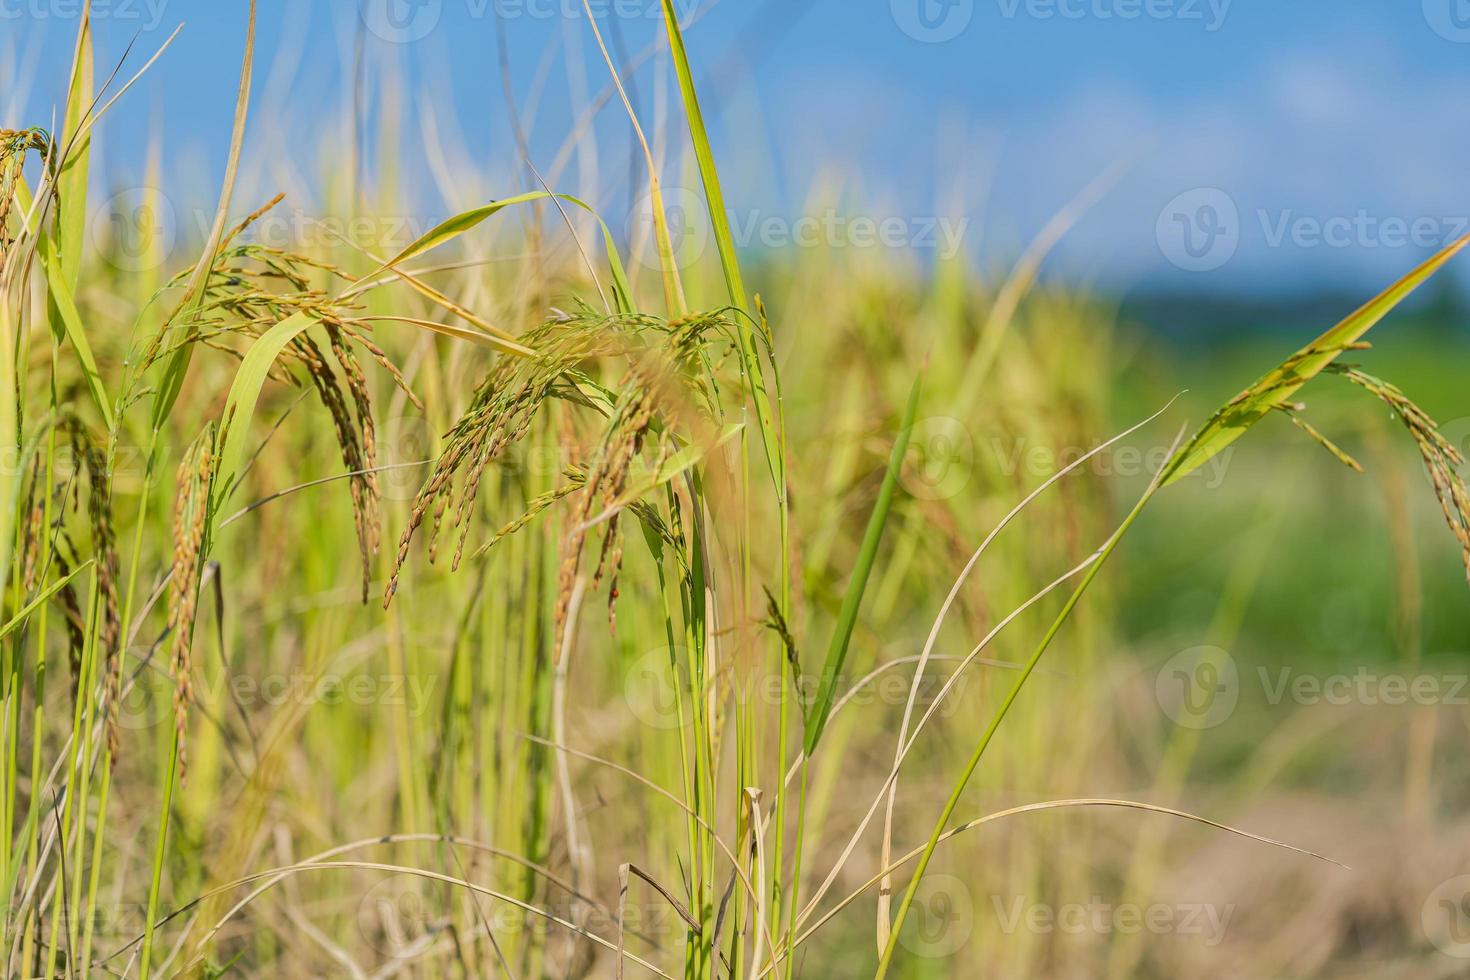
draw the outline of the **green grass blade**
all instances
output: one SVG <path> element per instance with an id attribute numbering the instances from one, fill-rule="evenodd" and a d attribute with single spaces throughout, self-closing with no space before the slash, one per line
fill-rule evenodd
<path id="1" fill-rule="evenodd" d="M 48 301 L 54 324 L 58 326 L 59 333 L 71 342 L 83 371 L 89 393 L 109 428 L 112 424 L 111 402 L 107 395 L 76 306 L 73 293 L 53 239 L 39 229 L 36 234 L 36 250 L 48 287 Z M 29 211 L 33 199 L 23 178 L 17 178 L 13 190 L 17 204 L 23 214 Z"/>
<path id="2" fill-rule="evenodd" d="M 407 261 L 411 260 L 447 243 L 473 229 L 487 219 L 512 206 L 553 198 L 570 203 L 592 215 L 598 222 L 602 230 L 608 263 L 612 274 L 615 299 L 620 312 L 628 313 L 633 311 L 630 284 L 610 230 L 605 222 L 589 204 L 571 195 L 550 193 L 546 191 L 532 191 L 506 198 L 463 212 L 445 220 L 409 245 L 379 268 L 358 282 L 375 278 Z"/>
<path id="3" fill-rule="evenodd" d="M 0 639 L 4 638 L 17 628 L 41 605 L 70 583 L 74 579 L 93 565 L 94 559 L 87 559 L 68 574 L 50 585 L 27 604 L 0 628 Z"/>
<path id="4" fill-rule="evenodd" d="M 83 132 L 83 125 L 93 98 L 94 66 L 89 2 L 83 10 L 79 28 L 69 89 L 62 142 L 66 159 L 61 160 L 57 188 L 57 230 L 58 250 L 68 286 L 74 292 L 79 278 L 86 221 L 86 208 L 91 138 L 89 132 Z"/>
<path id="5" fill-rule="evenodd" d="M 196 309 L 203 299 L 206 282 L 215 262 L 217 252 L 224 233 L 242 152 L 250 99 L 256 24 L 256 0 L 250 0 L 246 37 L 233 122 L 231 145 L 217 209 L 207 244 L 186 285 L 178 310 L 188 307 Z M 184 328 L 188 333 L 187 339 L 176 346 L 165 367 L 153 407 L 152 426 L 155 431 L 161 429 L 181 391 L 192 355 L 194 327 L 186 322 Z"/>
<path id="6" fill-rule="evenodd" d="M 694 84 L 693 76 L 673 0 L 662 0 L 664 19 L 674 66 L 683 99 L 687 122 L 710 214 L 715 239 L 732 304 L 746 311 L 749 307 L 717 169 Z"/>
<path id="7" fill-rule="evenodd" d="M 244 460 L 251 419 L 270 368 L 287 344 L 318 320 L 306 313 L 298 313 L 275 325 L 252 344 L 242 360 L 228 395 L 223 416 L 224 429 L 219 468 L 214 483 L 214 499 L 211 503 L 211 514 L 215 513 L 233 490 Z"/>
<path id="8" fill-rule="evenodd" d="M 686 118 L 731 304 L 748 316 L 752 315 L 731 229 L 723 192 L 694 82 L 692 72 L 673 1 L 662 0 L 665 26 L 685 109 Z M 741 317 L 741 351 L 753 399 L 767 463 L 780 492 L 784 493 L 784 462 L 779 446 L 771 404 L 759 358 L 751 320 Z"/>
<path id="9" fill-rule="evenodd" d="M 1226 448 L 1328 366 L 1409 295 L 1470 243 L 1469 234 L 1452 243 L 1308 345 L 1300 350 L 1220 409 L 1171 461 L 1165 472 L 1164 487 L 1183 478 Z"/>
<path id="10" fill-rule="evenodd" d="M 85 333 L 69 282 L 74 279 L 58 256 L 56 244 L 50 236 L 41 233 L 37 238 L 37 254 L 45 274 L 51 305 L 59 319 L 61 332 L 73 347 L 82 370 L 88 391 L 99 410 L 106 426 L 110 429 L 113 423 L 111 404 Z"/>
<path id="11" fill-rule="evenodd" d="M 846 658 L 857 616 L 890 510 L 915 421 L 923 377 L 914 381 L 904 415 L 901 428 L 892 450 L 882 486 L 867 526 L 856 565 L 846 591 L 828 651 L 817 697 L 808 714 L 804 745 L 806 756 L 811 756 L 822 734 L 831 710 L 842 668 Z"/>

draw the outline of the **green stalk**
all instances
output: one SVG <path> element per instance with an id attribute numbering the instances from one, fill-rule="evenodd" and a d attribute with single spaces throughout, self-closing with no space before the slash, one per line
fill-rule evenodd
<path id="1" fill-rule="evenodd" d="M 177 774 L 179 746 L 179 727 L 174 725 L 167 765 L 164 775 L 164 785 L 160 809 L 161 819 L 156 840 L 150 882 L 142 947 L 140 958 L 140 980 L 147 980 L 150 968 L 163 866 L 165 860 L 168 831 Z"/>
<path id="2" fill-rule="evenodd" d="M 36 661 L 34 678 L 35 702 L 32 718 L 31 786 L 40 787 L 44 780 L 41 757 L 45 720 L 46 644 L 47 606 L 43 605 L 38 616 Z M 28 879 L 36 875 L 40 844 L 39 793 L 34 791 L 29 802 L 26 823 L 27 854 L 26 865 Z M 43 508 L 43 528 L 52 528 L 53 517 L 52 494 L 50 490 L 54 483 L 54 472 L 56 435 L 53 427 L 48 433 L 46 467 L 46 493 Z M 34 933 L 32 928 L 34 912 L 33 905 L 26 915 L 22 946 L 22 963 L 34 963 Z M 42 562 L 49 563 L 51 554 L 51 534 L 45 533 L 41 547 Z M 51 396 L 53 406 L 58 402 L 55 387 L 55 343 L 52 347 L 53 362 Z"/>
<path id="3" fill-rule="evenodd" d="M 84 648 L 73 723 L 71 757 L 68 768 L 67 787 L 62 825 L 64 835 L 59 842 L 63 854 L 67 841 L 75 838 L 79 845 L 85 839 L 85 820 L 90 792 L 94 741 L 90 736 L 95 718 L 96 699 L 92 695 L 97 675 L 97 622 L 100 601 L 96 567 L 94 564 L 89 597 L 88 629 Z M 68 909 L 66 920 L 68 932 L 68 950 L 74 951 L 80 946 L 80 936 L 77 932 L 83 868 L 85 862 L 81 860 L 82 847 L 77 847 L 69 870 L 72 878 L 70 889 L 57 888 L 55 895 L 60 896 L 65 892 Z M 50 953 L 54 955 L 58 945 L 53 941 Z M 80 781 L 80 789 L 74 788 L 75 781 Z M 57 924 L 53 918 L 53 933 Z M 59 870 L 58 882 L 63 878 Z"/>
<path id="4" fill-rule="evenodd" d="M 799 905 L 804 836 L 807 812 L 808 776 L 809 757 L 804 755 L 800 764 L 800 780 L 797 815 L 797 828 L 793 858 L 793 872 L 788 906 L 787 939 L 785 955 L 785 980 L 791 980 L 794 971 L 797 922 L 797 912 Z M 772 955 L 776 956 L 778 951 L 773 948 Z"/>
<path id="5" fill-rule="evenodd" d="M 104 752 L 101 759 L 102 770 L 98 798 L 98 810 L 96 828 L 93 839 L 93 845 L 85 905 L 87 916 L 82 942 L 80 959 L 83 980 L 90 975 L 91 957 L 96 921 L 96 900 L 99 889 L 103 853 L 104 831 L 110 791 L 112 760 L 109 753 Z"/>
<path id="6" fill-rule="evenodd" d="M 804 741 L 805 755 L 810 757 L 817 747 L 830 713 L 862 601 L 891 507 L 915 422 L 922 384 L 921 376 L 912 385 L 899 432 L 892 449 L 882 485 L 867 526 L 853 573 L 848 585 L 829 646 L 817 697 L 809 712 Z"/>

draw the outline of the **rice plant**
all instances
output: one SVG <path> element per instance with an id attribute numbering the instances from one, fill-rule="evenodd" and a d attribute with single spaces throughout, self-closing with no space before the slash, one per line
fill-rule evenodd
<path id="1" fill-rule="evenodd" d="M 920 311 L 913 282 L 827 280 L 833 294 L 793 310 L 749 292 L 747 282 L 782 280 L 742 269 L 675 4 L 663 0 L 661 22 L 685 125 L 678 133 L 707 201 L 718 274 L 677 265 L 662 208 L 660 170 L 629 99 L 621 99 L 644 152 L 655 221 L 656 289 L 630 272 L 595 203 L 540 188 L 453 215 L 391 255 L 349 244 L 300 251 L 251 240 L 282 196 L 244 213 L 236 192 L 253 84 L 253 3 L 225 183 L 198 259 L 163 282 L 110 283 L 84 243 L 92 127 L 132 82 L 96 82 L 89 17 L 81 17 L 63 130 L 0 129 L 0 402 L 4 788 L 0 856 L 6 976 L 602 976 L 729 977 L 997 975 L 1083 975 L 1054 948 L 1018 937 L 947 966 L 915 953 L 915 906 L 946 849 L 976 876 L 1000 873 L 959 848 L 1031 817 L 1104 811 L 1204 828 L 1245 852 L 1338 868 L 1333 857 L 1177 806 L 1121 797 L 1043 795 L 1063 770 L 1123 763 L 1099 750 L 1078 760 L 1047 723 L 1011 717 L 1028 696 L 1093 725 L 1104 711 L 1082 691 L 1047 684 L 1051 648 L 1065 637 L 1083 651 L 1067 668 L 1092 678 L 1109 632 L 1106 564 L 1171 488 L 1279 411 L 1352 468 L 1361 464 L 1308 420 L 1298 393 L 1334 374 L 1375 396 L 1409 432 L 1470 575 L 1470 504 L 1460 451 L 1401 389 L 1342 359 L 1368 349 L 1362 337 L 1467 244 L 1450 245 L 1230 401 L 1187 441 L 1171 401 L 1039 479 L 987 473 L 972 495 L 924 496 L 911 443 L 929 418 L 954 410 L 967 426 L 1034 427 L 1061 441 L 1102 414 L 1096 375 L 1069 376 L 1047 353 L 1082 344 L 1095 310 L 1033 287 L 1050 235 L 994 293 L 938 273 Z M 564 218 L 578 261 L 523 270 L 533 296 L 509 321 L 477 310 L 489 272 L 425 264 L 474 240 L 496 218 L 543 207 Z M 1089 835 L 1079 830 L 1050 849 L 1004 836 L 1011 883 L 1089 878 Z M 1142 487 L 1093 487 L 1083 471 L 1134 435 L 1162 432 L 1169 453 Z M 392 419 L 410 410 L 432 427 L 423 459 L 388 457 Z M 884 646 L 884 631 L 929 624 L 918 655 Z M 938 323 L 930 351 L 892 327 L 898 319 Z M 896 678 L 895 711 L 864 703 L 866 691 Z M 129 329 L 102 330 L 109 296 L 126 304 Z M 601 230 L 600 242 L 581 242 L 567 206 Z M 1017 345 L 1023 322 L 1058 342 Z M 1003 531 L 1030 523 L 1051 532 L 1021 541 Z M 1108 494 L 1138 490 L 1119 515 Z M 623 84 L 598 33 L 614 91 Z M 1140 960 L 1121 943 L 1112 963 Z M 959 631 L 968 652 L 944 652 Z"/>

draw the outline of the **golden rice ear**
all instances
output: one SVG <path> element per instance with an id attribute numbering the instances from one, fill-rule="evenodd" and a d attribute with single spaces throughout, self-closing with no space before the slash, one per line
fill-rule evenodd
<path id="1" fill-rule="evenodd" d="M 670 322 L 643 315 L 606 315 L 584 308 L 574 315 L 559 314 L 522 338 L 539 353 L 535 359 L 503 359 L 495 363 L 469 407 L 448 433 L 442 453 L 414 499 L 385 592 L 385 605 L 392 602 L 413 538 L 432 515 L 429 558 L 432 563 L 442 526 L 458 532 L 450 569 L 458 569 L 465 552 L 484 472 L 526 436 L 545 405 L 555 398 L 587 410 L 600 423 L 591 441 L 596 447 L 586 465 L 577 467 L 572 483 L 534 499 L 520 518 L 505 524 L 471 556 L 480 557 L 501 538 L 520 530 L 562 498 L 572 498 L 569 532 L 563 546 L 554 624 L 558 643 L 566 626 L 570 594 L 590 532 L 604 524 L 593 585 L 610 582 L 609 619 L 615 623 L 616 584 L 623 557 L 622 529 L 617 515 L 632 508 L 642 524 L 662 538 L 669 533 L 649 510 L 636 508 L 642 499 L 697 462 L 711 445 L 675 444 L 669 433 L 680 414 L 712 418 L 717 395 L 708 382 L 705 362 L 719 342 L 734 348 L 733 325 L 720 313 L 692 315 Z M 615 385 L 594 381 L 592 364 L 621 362 L 632 361 Z M 741 429 L 726 425 L 713 445 L 720 445 Z M 648 461 L 638 462 L 648 452 L 657 463 L 650 478 Z"/>
<path id="2" fill-rule="evenodd" d="M 1411 435 L 1427 469 L 1447 525 L 1461 547 L 1463 563 L 1470 581 L 1470 493 L 1462 475 L 1466 457 L 1443 434 L 1434 419 L 1393 384 L 1363 371 L 1352 365 L 1333 365 L 1329 369 L 1376 396 L 1389 407 Z"/>
<path id="3" fill-rule="evenodd" d="M 97 641 L 99 645 L 103 676 L 102 705 L 106 723 L 106 737 L 110 754 L 116 760 L 120 748 L 118 735 L 122 664 L 121 655 L 120 566 L 116 543 L 112 490 L 106 454 L 95 438 L 80 424 L 70 426 L 79 460 L 85 469 L 87 481 L 87 512 L 92 542 L 92 560 L 96 568 L 96 588 L 100 604 Z"/>
<path id="4" fill-rule="evenodd" d="M 172 642 L 170 664 L 175 683 L 174 710 L 179 774 L 182 782 L 186 772 L 186 746 L 188 711 L 193 699 L 192 678 L 192 643 L 203 558 L 206 551 L 211 490 L 216 473 L 215 429 L 211 423 L 186 451 L 176 471 L 177 492 L 174 505 L 173 549 L 168 606 L 168 623 Z"/>
<path id="5" fill-rule="evenodd" d="M 395 382 L 418 407 L 423 405 L 386 353 L 366 336 L 372 323 L 352 304 L 312 284 L 324 272 L 330 279 L 348 281 L 345 273 L 331 265 L 297 254 L 234 240 L 281 199 L 279 195 L 230 230 L 195 310 L 185 314 L 187 330 L 156 333 L 142 358 L 143 370 L 167 358 L 172 360 L 180 345 L 204 344 L 233 351 L 229 337 L 244 336 L 258 344 L 283 323 L 296 324 L 279 335 L 279 358 L 263 364 L 262 374 L 289 383 L 299 383 L 288 367 L 293 362 L 304 368 L 306 380 L 330 416 L 348 480 L 362 570 L 362 596 L 365 603 L 370 586 L 373 558 L 381 547 L 380 491 L 377 475 L 377 440 L 369 384 L 356 348 L 386 368 Z M 321 325 L 331 349 L 330 359 L 301 323 Z M 242 474 L 231 469 L 222 493 L 232 492 Z M 243 442 L 226 439 L 238 451 L 229 455 L 244 464 Z M 174 282 L 183 284 L 185 273 Z"/>

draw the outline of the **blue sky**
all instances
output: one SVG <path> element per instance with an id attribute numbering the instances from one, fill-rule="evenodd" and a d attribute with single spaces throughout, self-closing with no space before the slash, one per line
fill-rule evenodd
<path id="1" fill-rule="evenodd" d="M 1111 167 L 1127 164 L 1115 186 L 1068 236 L 1051 266 L 1053 274 L 1112 287 L 1284 289 L 1321 284 L 1372 287 L 1411 265 L 1442 239 L 1470 228 L 1470 98 L 1470 2 L 1463 0 L 719 0 L 675 0 L 684 13 L 732 203 L 755 248 L 793 239 L 795 215 L 817 209 L 816 188 L 837 188 L 822 234 L 858 238 L 855 217 L 893 226 L 893 247 L 925 257 L 945 247 L 936 219 L 983 265 L 1012 256 L 1076 193 Z M 452 205 L 434 174 L 453 173 L 458 195 L 504 196 L 525 186 L 498 65 L 496 32 L 504 29 L 516 104 L 527 112 L 532 162 L 548 168 L 578 115 L 608 79 L 577 0 L 261 0 L 251 174 L 265 191 L 288 174 L 308 187 L 322 182 L 323 160 L 343 150 L 342 119 L 359 38 L 371 116 L 381 122 L 385 96 L 402 104 L 403 207 L 430 219 Z M 140 179 L 150 126 L 163 127 L 171 192 L 184 210 L 209 201 L 224 158 L 245 23 L 245 0 L 94 0 L 100 59 L 116 59 L 136 32 L 135 65 L 182 21 L 186 27 L 163 59 L 103 124 L 98 178 L 120 188 Z M 80 0 L 0 0 L 0 124 L 48 123 L 63 90 Z M 629 126 L 615 102 L 557 180 L 558 189 L 583 195 L 612 213 L 628 212 Z M 590 0 L 613 53 L 641 51 L 657 38 L 657 0 Z M 674 97 L 665 59 L 655 57 L 630 76 L 640 114 L 651 124 Z M 362 149 L 365 170 L 381 170 L 375 147 Z"/>

